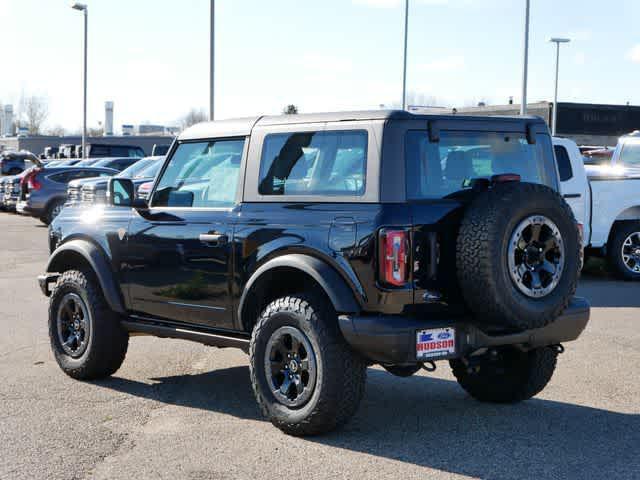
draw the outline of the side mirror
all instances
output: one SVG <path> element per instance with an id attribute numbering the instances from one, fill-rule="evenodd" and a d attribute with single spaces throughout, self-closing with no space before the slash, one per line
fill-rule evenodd
<path id="1" fill-rule="evenodd" d="M 109 204 L 115 206 L 133 207 L 135 199 L 135 188 L 131 179 L 113 177 L 109 179 L 107 192 Z"/>

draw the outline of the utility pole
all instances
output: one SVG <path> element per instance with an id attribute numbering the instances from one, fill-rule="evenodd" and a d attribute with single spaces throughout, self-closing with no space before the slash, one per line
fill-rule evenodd
<path id="1" fill-rule="evenodd" d="M 209 113 L 209 120 L 213 122 L 214 118 L 215 74 L 215 0 L 210 0 L 210 90 Z"/>
<path id="2" fill-rule="evenodd" d="M 407 107 L 406 102 L 406 88 L 407 66 L 407 56 L 408 34 L 408 22 L 409 4 L 409 0 L 405 0 L 405 14 L 404 37 L 404 43 L 403 66 L 403 74 L 402 97 L 402 109 L 405 111 Z"/>
<path id="3" fill-rule="evenodd" d="M 524 40 L 523 63 L 522 95 L 520 114 L 525 116 L 527 113 L 527 92 L 528 70 L 528 60 L 529 38 L 529 28 L 530 6 L 530 0 L 525 0 L 526 4 L 525 11 Z"/>

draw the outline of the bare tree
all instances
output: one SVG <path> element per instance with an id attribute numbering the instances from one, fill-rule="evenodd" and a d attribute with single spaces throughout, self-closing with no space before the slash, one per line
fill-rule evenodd
<path id="1" fill-rule="evenodd" d="M 47 135 L 58 136 L 63 136 L 66 134 L 66 130 L 61 126 L 60 125 L 56 125 L 46 130 L 45 132 Z"/>
<path id="2" fill-rule="evenodd" d="M 96 128 L 88 128 L 88 129 L 87 133 L 89 137 L 98 137 L 103 136 L 104 131 L 102 127 L 98 127 Z"/>
<path id="3" fill-rule="evenodd" d="M 283 114 L 298 114 L 299 112 L 298 107 L 294 104 L 288 104 L 283 110 Z"/>
<path id="4" fill-rule="evenodd" d="M 31 96 L 23 98 L 22 114 L 24 115 L 24 120 L 29 132 L 29 134 L 34 135 L 40 134 L 42 126 L 48 115 L 48 103 L 45 97 Z"/>
<path id="5" fill-rule="evenodd" d="M 183 129 L 193 125 L 207 120 L 208 117 L 204 109 L 200 109 L 192 108 L 187 114 L 180 119 L 180 123 Z"/>

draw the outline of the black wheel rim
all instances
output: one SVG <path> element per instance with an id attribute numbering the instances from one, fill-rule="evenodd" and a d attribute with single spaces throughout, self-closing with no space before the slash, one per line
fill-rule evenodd
<path id="1" fill-rule="evenodd" d="M 316 384 L 317 370 L 316 359 L 310 342 L 303 332 L 294 327 L 286 326 L 275 330 L 267 343 L 264 364 L 265 374 L 274 397 L 282 404 L 293 408 L 303 406 L 309 399 L 313 393 Z"/>
<path id="2" fill-rule="evenodd" d="M 65 353 L 74 358 L 78 358 L 85 352 L 90 338 L 91 320 L 86 307 L 80 296 L 74 293 L 68 293 L 62 299 L 58 308 L 57 315 L 57 331 L 60 344 Z"/>
<path id="3" fill-rule="evenodd" d="M 51 220 L 55 219 L 60 213 L 64 207 L 64 204 L 55 204 L 51 212 Z"/>
<path id="4" fill-rule="evenodd" d="M 554 290 L 560 281 L 564 267 L 565 259 L 564 243 L 558 227 L 547 217 L 539 215 L 527 217 L 518 225 L 511 236 L 508 253 L 508 265 L 511 278 L 518 289 L 528 297 L 539 298 L 546 296 Z"/>
<path id="5" fill-rule="evenodd" d="M 623 243 L 621 251 L 622 259 L 625 266 L 629 271 L 635 274 L 640 274 L 640 232 L 633 232 L 627 237 Z"/>

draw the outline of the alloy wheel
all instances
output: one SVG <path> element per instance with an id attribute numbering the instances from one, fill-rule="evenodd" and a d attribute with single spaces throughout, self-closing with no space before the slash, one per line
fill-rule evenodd
<path id="1" fill-rule="evenodd" d="M 317 378 L 317 367 L 315 355 L 310 342 L 302 331 L 294 327 L 284 326 L 273 332 L 266 346 L 264 366 L 265 374 L 274 397 L 283 405 L 294 408 L 303 406 L 309 399 L 313 393 Z"/>
<path id="2" fill-rule="evenodd" d="M 565 260 L 564 244 L 558 227 L 547 217 L 540 215 L 535 215 L 526 218 L 515 229 L 510 240 L 508 252 L 508 265 L 511 278 L 517 288 L 528 297 L 541 298 L 551 293 L 559 283 L 564 266 Z"/>
<path id="3" fill-rule="evenodd" d="M 57 330 L 59 342 L 65 353 L 74 358 L 78 358 L 86 351 L 90 336 L 91 328 L 91 322 L 88 310 L 80 296 L 74 293 L 68 293 L 61 299 L 57 314 Z"/>
<path id="4" fill-rule="evenodd" d="M 633 232 L 624 241 L 621 249 L 621 253 L 624 265 L 631 272 L 635 274 L 640 274 L 640 232 Z"/>

